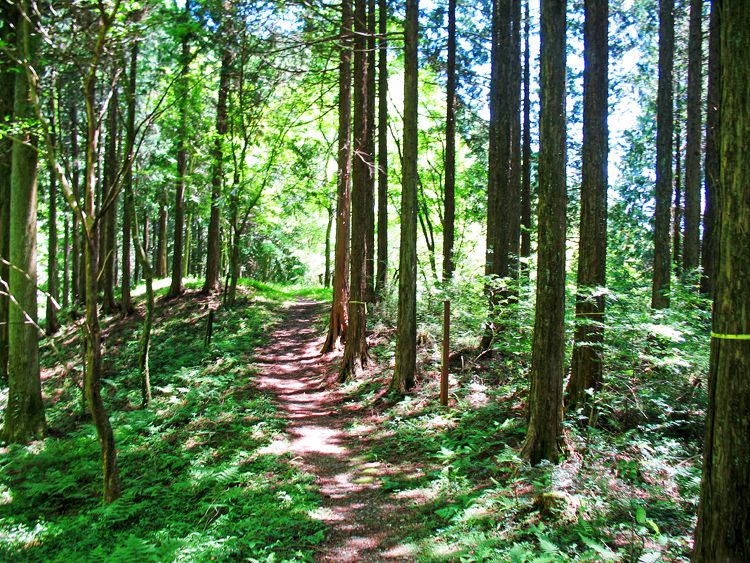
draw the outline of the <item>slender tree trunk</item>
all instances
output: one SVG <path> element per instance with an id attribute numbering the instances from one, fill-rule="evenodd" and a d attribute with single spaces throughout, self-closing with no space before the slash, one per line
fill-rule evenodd
<path id="1" fill-rule="evenodd" d="M 64 244 L 63 254 L 64 258 L 63 269 L 63 280 L 62 307 L 66 310 L 69 306 L 70 284 L 70 224 L 68 215 L 66 214 L 64 218 Z"/>
<path id="2" fill-rule="evenodd" d="M 86 218 L 84 223 L 85 235 L 84 271 L 86 288 L 85 293 L 86 312 L 85 345 L 86 355 L 84 381 L 84 395 L 96 429 L 101 451 L 101 457 L 103 472 L 103 498 L 106 505 L 119 498 L 121 489 L 113 431 L 101 395 L 101 376 L 102 368 L 101 345 L 101 332 L 97 299 L 97 287 L 99 256 L 99 232 L 100 224 L 96 222 L 95 198 L 96 194 L 96 161 L 100 132 L 95 104 L 96 77 L 94 68 L 86 79 L 85 90 L 87 129 L 86 156 L 86 171 L 84 185 L 84 203 Z"/>
<path id="3" fill-rule="evenodd" d="M 365 156 L 368 148 L 367 131 L 367 40 L 366 0 L 355 0 L 354 25 L 354 144 L 352 173 L 351 260 L 351 279 L 349 307 L 345 349 L 339 374 L 339 382 L 343 382 L 367 365 L 369 358 L 366 336 L 367 310 L 367 279 L 368 201 L 368 176 L 371 172 L 369 159 Z"/>
<path id="4" fill-rule="evenodd" d="M 744 0 L 722 0 L 721 5 L 721 157 L 718 241 L 719 252 L 716 272 L 708 391 L 709 403 L 707 417 L 700 505 L 692 560 L 696 562 L 750 561 L 750 510 L 750 400 L 750 262 L 750 246 L 747 242 L 750 222 L 750 100 L 750 77 L 747 72 L 750 55 L 750 12 Z"/>
<path id="5" fill-rule="evenodd" d="M 687 118 L 686 131 L 685 176 L 685 222 L 683 260 L 683 269 L 688 272 L 693 270 L 699 266 L 700 234 L 699 230 L 701 201 L 700 190 L 702 127 L 701 117 L 702 65 L 702 0 L 690 0 L 690 14 L 688 52 Z"/>
<path id="6" fill-rule="evenodd" d="M 218 99 L 216 119 L 216 133 L 214 140 L 212 159 L 212 174 L 211 211 L 208 232 L 208 250 L 206 264 L 206 275 L 203 292 L 208 293 L 215 292 L 221 289 L 220 272 L 220 263 L 221 249 L 220 230 L 221 216 L 220 201 L 222 192 L 223 172 L 223 141 L 227 131 L 227 98 L 229 90 L 230 73 L 232 62 L 232 55 L 229 48 L 225 47 L 222 53 L 222 60 L 219 78 Z"/>
<path id="7" fill-rule="evenodd" d="M 352 162 L 351 155 L 351 140 L 352 34 L 353 15 L 350 0 L 342 0 L 342 20 L 340 36 L 339 93 L 339 132 L 337 161 L 338 171 L 336 220 L 336 231 L 332 303 L 328 334 L 322 350 L 323 354 L 333 352 L 346 337 L 348 322 L 349 281 L 350 183 Z"/>
<path id="8" fill-rule="evenodd" d="M 602 379 L 605 301 L 604 292 L 599 289 L 606 286 L 608 154 L 608 0 L 586 0 L 584 6 L 585 12 L 584 35 L 584 109 L 579 257 L 577 278 L 578 288 L 576 299 L 576 324 L 570 377 L 567 389 L 567 406 L 572 410 L 591 403 L 587 390 L 599 391 Z"/>
<path id="9" fill-rule="evenodd" d="M 188 145 L 187 139 L 188 131 L 188 116 L 189 102 L 187 98 L 188 89 L 190 56 L 189 32 L 185 31 L 181 40 L 182 48 L 180 61 L 181 69 L 181 76 L 179 80 L 180 118 L 177 143 L 177 174 L 175 194 L 175 203 L 172 272 L 171 284 L 166 298 L 173 298 L 183 293 L 184 289 L 182 278 L 183 262 L 183 248 L 185 224 L 185 206 L 184 199 L 187 175 Z M 190 2 L 185 3 L 186 17 L 189 17 Z"/>
<path id="10" fill-rule="evenodd" d="M 325 239 L 325 267 L 323 284 L 325 288 L 330 287 L 331 275 L 331 236 L 334 219 L 334 211 L 333 207 L 329 205 L 327 208 L 327 212 L 328 216 Z"/>
<path id="11" fill-rule="evenodd" d="M 12 157 L 13 144 L 11 136 L 3 136 L 0 140 L 0 384 L 6 384 L 8 379 L 8 330 L 9 300 L 8 296 L 9 270 L 7 263 L 9 258 L 11 179 Z M 0 116 L 8 116 L 12 121 L 14 101 L 15 81 L 16 74 L 12 69 L 11 61 L 3 56 L 0 60 Z M 14 42 L 13 31 L 16 25 L 10 26 L 11 21 L 16 19 L 15 10 L 3 2 L 0 6 L 0 16 L 4 22 L 9 22 L 0 31 L 2 41 L 9 43 Z"/>
<path id="12" fill-rule="evenodd" d="M 99 258 L 102 268 L 103 311 L 109 313 L 114 313 L 119 308 L 114 296 L 115 278 L 115 264 L 117 201 L 115 196 L 117 171 L 119 167 L 117 157 L 118 99 L 116 89 L 109 103 L 108 116 L 107 143 L 105 148 L 104 165 L 104 179 L 101 205 L 103 217 L 101 254 Z"/>
<path id="13" fill-rule="evenodd" d="M 675 139 L 674 162 L 675 166 L 674 177 L 674 203 L 672 213 L 672 259 L 675 275 L 679 276 L 681 272 L 681 252 L 682 198 L 682 160 L 681 155 L 682 139 L 680 113 L 679 107 L 675 113 Z"/>
<path id="14" fill-rule="evenodd" d="M 508 274 L 513 281 L 518 279 L 518 260 L 520 252 L 521 196 L 521 125 L 520 118 L 522 73 L 521 64 L 521 4 L 520 0 L 515 0 L 511 5 L 511 42 L 509 66 L 510 90 L 510 104 L 508 116 L 510 125 L 509 178 L 509 184 L 507 197 L 508 215 L 508 246 L 506 251 L 508 258 Z M 514 300 L 517 293 L 517 287 L 512 283 L 509 288 L 510 298 Z"/>
<path id="15" fill-rule="evenodd" d="M 10 182 L 9 283 L 13 298 L 9 310 L 8 359 L 8 397 L 1 439 L 9 443 L 25 443 L 45 435 L 45 418 L 42 397 L 38 352 L 36 243 L 37 231 L 37 142 L 33 129 L 26 127 L 14 136 L 12 144 L 12 170 Z M 36 42 L 32 36 L 34 16 L 30 8 L 31 0 L 19 0 L 15 47 L 21 60 L 32 61 L 36 55 Z M 13 111 L 14 118 L 18 123 L 34 119 L 36 114 L 30 100 L 30 84 L 27 73 L 22 71 L 15 74 L 14 106 Z"/>
<path id="16" fill-rule="evenodd" d="M 135 147 L 135 122 L 137 87 L 138 40 L 134 39 L 131 47 L 129 77 L 126 95 L 127 100 L 126 137 L 125 143 L 127 148 L 126 161 L 126 168 L 124 180 L 125 197 L 124 198 L 122 259 L 121 310 L 124 316 L 131 315 L 134 311 L 130 293 L 131 281 L 130 269 L 131 263 L 131 248 L 132 226 L 135 215 L 134 202 L 132 195 L 134 156 L 133 152 Z M 138 236 L 137 229 L 134 235 Z M 127 196 L 129 191 L 132 196 Z"/>
<path id="17" fill-rule="evenodd" d="M 446 117 L 445 177 L 444 196 L 443 247 L 443 281 L 447 282 L 452 278 L 455 267 L 454 254 L 455 194 L 455 168 L 456 100 L 456 0 L 449 0 L 448 9 L 448 35 L 447 68 Z"/>
<path id="18" fill-rule="evenodd" d="M 719 181 L 719 134 L 720 102 L 721 48 L 719 35 L 720 23 L 720 0 L 712 0 L 710 21 L 706 121 L 706 142 L 704 169 L 705 212 L 703 218 L 703 234 L 701 254 L 701 264 L 703 272 L 701 279 L 701 292 L 712 297 L 717 255 L 716 251 Z"/>
<path id="19" fill-rule="evenodd" d="M 156 258 L 157 267 L 156 272 L 156 277 L 161 279 L 166 277 L 167 273 L 167 243 L 168 217 L 167 206 L 164 200 L 166 199 L 166 192 L 162 197 L 159 208 L 157 244 L 156 251 L 157 251 Z"/>
<path id="20" fill-rule="evenodd" d="M 81 273 L 82 239 L 83 228 L 78 213 L 73 212 L 72 221 L 72 276 L 71 283 L 74 303 L 81 303 L 83 294 L 83 277 Z M 78 127 L 77 106 L 75 101 L 71 101 L 69 109 L 70 123 L 71 162 L 72 172 L 72 182 L 73 196 L 78 205 L 80 203 L 80 196 L 79 192 L 80 178 L 78 139 Z"/>
<path id="21" fill-rule="evenodd" d="M 522 167 L 521 198 L 521 238 L 520 253 L 522 258 L 528 259 L 531 255 L 531 138 L 530 115 L 530 48 L 529 44 L 530 30 L 530 21 L 529 6 L 530 0 L 526 0 L 524 18 L 524 42 L 523 65 L 523 126 Z M 523 271 L 527 276 L 530 269 L 525 260 Z"/>
<path id="22" fill-rule="evenodd" d="M 566 0 L 543 0 L 541 7 L 541 38 L 539 196 L 539 240 L 536 309 L 530 374 L 529 421 L 527 435 L 520 454 L 534 465 L 545 459 L 556 463 L 559 456 L 562 425 L 562 393 L 564 369 L 565 252 L 566 232 L 566 115 L 565 111 L 566 41 Z"/>
<path id="23" fill-rule="evenodd" d="M 397 328 L 397 336 L 394 374 L 390 386 L 391 391 L 400 395 L 414 386 L 416 373 L 416 310 L 417 288 L 417 243 L 418 137 L 418 52 L 419 30 L 418 20 L 419 8 L 418 0 L 406 0 L 404 68 L 404 150 L 403 156 L 401 212 L 401 235 L 399 263 L 399 294 Z"/>
<path id="24" fill-rule="evenodd" d="M 378 240 L 376 284 L 376 297 L 380 298 L 384 294 L 387 282 L 388 258 L 388 108 L 387 94 L 388 89 L 387 48 L 387 0 L 378 0 L 378 30 L 379 34 L 378 47 L 378 213 L 377 224 Z"/>
<path id="25" fill-rule="evenodd" d="M 367 180 L 366 202 L 367 220 L 365 255 L 366 301 L 371 302 L 376 301 L 375 288 L 375 181 L 376 177 L 375 158 L 376 79 L 376 0 L 367 0 L 367 25 L 366 90 L 366 157 L 369 166 Z"/>
<path id="26" fill-rule="evenodd" d="M 659 73 L 657 95 L 656 184 L 655 193 L 656 206 L 655 215 L 653 275 L 652 294 L 652 308 L 657 309 L 669 308 L 670 304 L 669 296 L 671 267 L 670 244 L 670 229 L 671 221 L 670 212 L 672 197 L 672 157 L 674 34 L 673 0 L 659 0 Z"/>
<path id="27" fill-rule="evenodd" d="M 57 317 L 59 298 L 58 238 L 57 223 L 57 176 L 50 168 L 49 173 L 49 193 L 48 242 L 48 294 L 46 304 L 46 322 L 45 331 L 47 335 L 55 334 L 60 327 Z M 49 119 L 50 136 L 53 146 L 57 142 L 56 127 L 56 106 L 54 94 L 50 94 Z M 50 91 L 56 91 L 53 86 Z"/>

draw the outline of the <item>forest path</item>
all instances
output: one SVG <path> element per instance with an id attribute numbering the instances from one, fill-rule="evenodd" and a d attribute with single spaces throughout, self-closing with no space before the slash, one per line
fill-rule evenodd
<path id="1" fill-rule="evenodd" d="M 367 431 L 358 413 L 344 408 L 344 396 L 335 384 L 340 353 L 324 356 L 320 354 L 325 334 L 320 334 L 318 322 L 326 311 L 324 304 L 307 300 L 299 300 L 289 305 L 284 321 L 273 333 L 267 346 L 257 351 L 255 362 L 260 370 L 257 381 L 261 389 L 275 396 L 278 406 L 287 420 L 286 439 L 278 440 L 266 448 L 271 453 L 290 453 L 306 471 L 315 475 L 323 498 L 323 509 L 313 516 L 328 525 L 326 539 L 316 554 L 316 561 L 352 562 L 357 561 L 414 561 L 408 544 L 402 544 L 401 538 L 415 529 L 409 524 L 414 516 L 413 510 L 381 488 L 380 478 L 389 472 L 385 463 L 368 461 L 363 455 Z"/>

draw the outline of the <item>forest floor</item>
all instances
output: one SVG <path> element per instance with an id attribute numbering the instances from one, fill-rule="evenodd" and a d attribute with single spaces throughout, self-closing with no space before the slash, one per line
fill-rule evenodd
<path id="1" fill-rule="evenodd" d="M 290 453 L 304 470 L 314 474 L 323 498 L 322 506 L 314 515 L 328 526 L 325 543 L 319 547 L 315 560 L 342 562 L 414 559 L 410 546 L 404 542 L 419 520 L 405 500 L 396 498 L 382 487 L 383 478 L 394 472 L 401 462 L 396 456 L 382 461 L 370 461 L 366 454 L 370 421 L 367 414 L 346 406 L 346 397 L 335 383 L 341 353 L 320 354 L 325 335 L 321 335 L 316 322 L 326 312 L 324 304 L 306 300 L 301 300 L 290 304 L 281 327 L 271 335 L 269 344 L 258 351 L 255 361 L 261 368 L 256 380 L 260 388 L 273 396 L 287 421 L 286 434 L 268 446 L 268 451 Z"/>
<path id="2" fill-rule="evenodd" d="M 141 408 L 138 350 L 144 303 L 136 290 L 136 314 L 123 320 L 118 313 L 102 317 L 105 362 L 102 392 L 114 429 L 123 488 L 122 498 L 102 506 L 100 460 L 95 433 L 81 400 L 80 320 L 70 319 L 58 334 L 42 343 L 41 365 L 48 437 L 26 446 L 0 446 L 0 561 L 174 561 L 243 560 L 264 562 L 355 561 L 688 561 L 700 482 L 700 448 L 705 398 L 691 378 L 675 378 L 662 356 L 676 345 L 665 337 L 640 338 L 649 347 L 634 354 L 625 376 L 609 375 L 612 389 L 602 394 L 597 427 L 565 424 L 565 451 L 560 463 L 531 467 L 517 455 L 526 430 L 525 402 L 531 317 L 518 324 L 516 349 L 502 350 L 489 361 L 477 362 L 471 344 L 477 331 L 466 330 L 465 355 L 451 364 L 449 407 L 438 404 L 439 324 L 426 314 L 420 320 L 417 386 L 405 397 L 387 395 L 394 350 L 394 299 L 373 308 L 367 334 L 372 362 L 368 369 L 342 386 L 337 381 L 340 353 L 320 356 L 331 292 L 321 288 L 276 286 L 244 279 L 239 301 L 233 308 L 200 294 L 195 280 L 181 298 L 166 301 L 160 288 L 150 358 L 153 401 L 150 408 Z M 209 309 L 216 308 L 212 341 L 205 339 Z M 636 335 L 654 333 L 651 317 L 645 315 Z M 8 394 L 0 388 L 0 410 Z"/>

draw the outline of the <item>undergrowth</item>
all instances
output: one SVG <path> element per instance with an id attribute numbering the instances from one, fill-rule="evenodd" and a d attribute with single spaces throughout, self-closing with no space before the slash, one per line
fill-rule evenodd
<path id="1" fill-rule="evenodd" d="M 12 561 L 195 561 L 236 559 L 255 561 L 308 561 L 324 536 L 323 525 L 308 515 L 321 503 L 311 477 L 292 465 L 288 456 L 263 453 L 262 448 L 285 428 L 270 398 L 254 388 L 250 361 L 253 349 L 265 341 L 269 326 L 279 320 L 282 302 L 297 295 L 292 289 L 249 283 L 238 306 L 218 310 L 211 344 L 204 343 L 208 301 L 193 295 L 169 302 L 159 301 L 151 357 L 154 403 L 148 411 L 138 408 L 140 396 L 136 366 L 139 319 L 105 321 L 105 373 L 103 390 L 115 433 L 123 486 L 123 497 L 106 507 L 101 504 L 99 450 L 94 430 L 80 407 L 79 373 L 73 360 L 68 372 L 58 368 L 61 352 L 72 361 L 78 349 L 75 328 L 61 335 L 43 358 L 48 376 L 44 383 L 51 437 L 25 447 L 11 446 L 0 453 L 0 560 Z"/>

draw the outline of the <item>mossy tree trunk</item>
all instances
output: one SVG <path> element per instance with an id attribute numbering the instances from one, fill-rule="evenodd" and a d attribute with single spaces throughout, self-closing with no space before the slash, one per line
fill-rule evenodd
<path id="1" fill-rule="evenodd" d="M 37 301 L 37 265 L 36 248 L 37 226 L 37 139 L 32 128 L 26 128 L 13 138 L 10 186 L 9 277 L 10 292 L 13 297 L 9 308 L 8 359 L 8 395 L 2 439 L 10 443 L 26 443 L 32 439 L 42 437 L 45 432 L 45 418 L 42 398 L 38 348 Z M 15 40 L 20 60 L 33 61 L 36 55 L 36 43 L 33 37 L 33 17 L 29 0 L 22 0 L 18 5 L 19 13 Z M 26 72 L 14 73 L 15 80 L 13 116 L 16 121 L 32 120 L 37 116 L 31 101 L 33 87 Z"/>
<path id="2" fill-rule="evenodd" d="M 750 12 L 745 0 L 723 0 L 721 10 L 721 65 L 720 184 L 717 269 L 716 273 L 708 388 L 709 404 L 707 418 L 701 493 L 693 561 L 721 562 L 750 561 L 750 463 L 750 312 L 750 213 L 750 77 L 748 70 L 750 55 Z"/>
<path id="3" fill-rule="evenodd" d="M 394 375 L 390 385 L 391 391 L 400 395 L 414 386 L 416 373 L 416 309 L 417 287 L 417 212 L 418 168 L 417 164 L 418 152 L 418 46 L 419 32 L 418 19 L 419 7 L 418 0 L 407 0 L 406 4 L 404 70 L 404 126 L 401 213 L 401 232 L 399 266 L 399 294 Z"/>
<path id="4" fill-rule="evenodd" d="M 554 462 L 559 459 L 562 421 L 562 392 L 564 369 L 565 250 L 566 236 L 566 115 L 565 111 L 566 41 L 566 0 L 543 0 L 541 6 L 541 70 L 539 188 L 539 209 L 538 213 L 539 235 L 536 306 L 530 375 L 529 420 L 527 435 L 520 454 L 534 465 L 545 459 Z"/>

